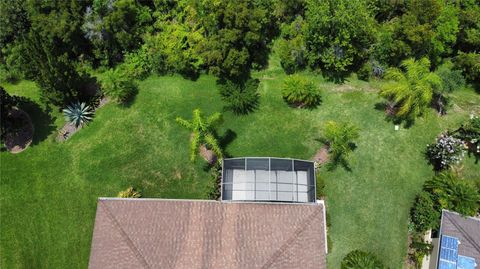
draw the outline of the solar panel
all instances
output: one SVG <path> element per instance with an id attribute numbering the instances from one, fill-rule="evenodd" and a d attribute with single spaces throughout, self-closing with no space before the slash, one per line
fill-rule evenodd
<path id="1" fill-rule="evenodd" d="M 463 256 L 459 255 L 458 258 L 457 265 L 457 269 L 475 269 L 476 265 L 476 262 L 474 258 Z"/>
<path id="2" fill-rule="evenodd" d="M 458 251 L 458 239 L 453 237 L 442 235 L 441 242 L 439 265 L 439 269 L 456 269 L 457 265 Z"/>

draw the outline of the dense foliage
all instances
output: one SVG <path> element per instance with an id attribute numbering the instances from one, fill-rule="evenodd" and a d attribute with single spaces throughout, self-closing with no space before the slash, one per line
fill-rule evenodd
<path id="1" fill-rule="evenodd" d="M 314 108 L 321 104 L 321 91 L 317 85 L 312 81 L 311 81 L 306 78 L 299 75 L 289 75 L 284 81 L 282 88 L 282 96 L 285 101 L 289 104 L 296 107 L 305 108 Z"/>
<path id="2" fill-rule="evenodd" d="M 341 269 L 381 269 L 386 268 L 377 257 L 371 253 L 358 250 L 354 250 L 346 255 L 343 260 L 341 264 Z"/>
<path id="3" fill-rule="evenodd" d="M 247 114 L 253 111 L 258 107 L 260 95 L 259 96 L 258 90 L 259 80 L 255 79 L 249 79 L 246 81 L 235 82 L 230 80 L 220 80 L 219 85 L 220 94 L 222 98 L 227 104 L 225 108 L 232 111 L 236 114 Z"/>
<path id="4" fill-rule="evenodd" d="M 435 204 L 434 208 L 440 212 L 442 208 L 454 211 L 466 216 L 474 216 L 479 212 L 480 206 L 480 189 L 469 182 L 459 178 L 452 172 L 444 172 L 427 181 L 424 185 L 424 190 L 430 193 Z"/>
<path id="5" fill-rule="evenodd" d="M 411 220 L 414 227 L 415 231 L 420 232 L 424 232 L 430 229 L 438 228 L 439 224 L 440 215 L 439 211 L 435 210 L 435 204 L 430 193 L 426 192 L 421 192 L 416 198 L 413 206 L 411 210 Z"/>
<path id="6" fill-rule="evenodd" d="M 362 1 L 334 0 L 323 1 L 311 0 L 307 2 L 306 19 L 308 23 L 305 36 L 310 65 L 314 67 L 320 67 L 328 75 L 335 76 L 342 76 L 349 71 L 359 66 L 368 56 L 368 49 L 373 44 L 375 37 L 375 22 L 367 9 L 366 2 Z"/>
<path id="7" fill-rule="evenodd" d="M 3 142 L 6 134 L 11 131 L 13 124 L 12 120 L 9 114 L 10 114 L 12 108 L 16 106 L 18 102 L 17 98 L 14 96 L 9 95 L 4 88 L 0 86 L 0 138 L 0 142 L 4 143 Z"/>
<path id="8" fill-rule="evenodd" d="M 469 153 L 474 154 L 478 161 L 480 157 L 480 117 L 474 116 L 451 134 L 457 138 L 462 140 L 466 145 Z"/>

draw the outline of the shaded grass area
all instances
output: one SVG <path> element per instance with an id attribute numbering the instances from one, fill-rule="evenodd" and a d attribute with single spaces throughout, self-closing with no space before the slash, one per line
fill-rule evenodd
<path id="1" fill-rule="evenodd" d="M 97 197 L 113 196 L 130 185 L 140 189 L 145 197 L 206 199 L 210 183 L 201 158 L 195 163 L 189 162 L 188 131 L 175 124 L 175 117 L 190 118 L 193 108 L 200 108 L 206 115 L 223 109 L 213 76 L 201 76 L 195 83 L 176 76 L 157 77 L 153 76 L 139 83 L 139 93 L 131 106 L 123 107 L 109 104 L 97 111 L 94 121 L 63 144 L 53 141 L 54 134 L 18 155 L 1 152 L 1 178 L 0 187 L 1 217 L 0 246 L 2 268 L 87 268 Z M 348 120 L 360 127 L 360 138 L 350 160 L 351 172 L 339 168 L 333 171 L 322 168 L 320 173 L 326 184 L 327 208 L 331 225 L 329 232 L 331 248 L 328 260 L 329 268 L 338 268 L 343 255 L 356 248 L 373 252 L 392 268 L 401 268 L 406 254 L 408 212 L 416 192 L 420 190 L 423 183 L 434 174 L 422 155 L 426 144 L 431 143 L 441 130 L 458 126 L 480 102 L 479 96 L 469 89 L 456 92 L 453 100 L 458 107 L 456 112 L 441 118 L 432 113 L 417 121 L 412 128 L 395 131 L 391 123 L 386 122 L 382 111 L 375 110 L 375 104 L 381 101 L 376 94 L 376 84 L 349 79 L 343 86 L 325 82 L 320 76 L 306 73 L 324 89 L 322 105 L 312 111 L 289 108 L 281 99 L 281 84 L 285 76 L 273 56 L 271 69 L 254 74 L 261 80 L 260 89 L 261 98 L 258 110 L 246 116 L 235 116 L 230 112 L 224 112 L 225 122 L 219 130 L 220 137 L 228 133 L 227 153 L 232 156 L 271 156 L 310 159 L 322 145 L 317 140 L 324 122 L 330 120 Z M 5 85 L 9 92 L 26 96 L 38 102 L 38 92 L 30 82 L 22 82 L 16 85 Z M 478 167 L 469 159 L 461 171 L 470 177 L 478 177 Z M 53 125 L 59 128 L 64 120 L 58 112 L 51 111 Z"/>

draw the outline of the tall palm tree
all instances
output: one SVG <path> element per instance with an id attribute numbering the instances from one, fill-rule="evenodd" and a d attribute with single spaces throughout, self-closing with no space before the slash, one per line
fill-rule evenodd
<path id="1" fill-rule="evenodd" d="M 344 269 L 381 269 L 385 268 L 383 264 L 372 254 L 367 252 L 364 252 L 359 250 L 355 250 L 346 255 L 341 264 L 341 268 Z"/>
<path id="2" fill-rule="evenodd" d="M 438 75 L 430 71 L 430 62 L 427 58 L 423 58 L 417 61 L 412 58 L 402 61 L 401 67 L 405 70 L 403 71 L 397 68 L 392 68 L 387 71 L 385 77 L 389 82 L 385 84 L 380 93 L 381 96 L 386 98 L 393 103 L 393 106 L 397 108 L 396 113 L 396 117 L 412 120 L 422 115 L 431 104 L 433 93 L 442 86 L 442 80 Z"/>
<path id="3" fill-rule="evenodd" d="M 215 128 L 222 120 L 222 115 L 219 113 L 214 113 L 206 118 L 202 117 L 202 113 L 198 108 L 193 111 L 193 116 L 191 121 L 186 120 L 180 117 L 177 117 L 176 120 L 180 125 L 192 131 L 192 134 L 190 144 L 190 159 L 194 161 L 201 146 L 203 145 L 215 153 L 218 161 L 220 161 L 223 157 L 222 151 L 215 135 Z"/>

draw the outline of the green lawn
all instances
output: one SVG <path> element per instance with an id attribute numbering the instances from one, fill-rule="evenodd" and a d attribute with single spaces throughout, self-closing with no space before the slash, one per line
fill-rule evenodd
<path id="1" fill-rule="evenodd" d="M 83 268 L 87 267 L 97 196 L 111 196 L 131 185 L 141 189 L 145 197 L 206 199 L 210 184 L 208 175 L 201 160 L 193 164 L 188 161 L 188 132 L 175 124 L 175 116 L 190 118 L 192 109 L 199 108 L 208 114 L 223 108 L 213 77 L 204 75 L 194 82 L 175 76 L 159 77 L 153 76 L 140 83 L 140 91 L 132 105 L 124 108 L 110 103 L 98 111 L 93 122 L 64 143 L 54 142 L 54 130 L 64 123 L 59 111 L 53 111 L 49 117 L 39 112 L 32 116 L 35 122 L 36 134 L 33 145 L 18 155 L 1 152 L 1 181 L 0 185 L 1 219 L 0 242 L 1 268 Z M 224 112 L 225 122 L 220 129 L 220 134 L 229 134 L 231 140 L 226 149 L 231 156 L 268 156 L 310 158 L 321 145 L 317 140 L 323 123 L 328 120 L 350 120 L 362 128 L 356 150 L 352 155 L 350 172 L 340 168 L 333 171 L 321 170 L 321 176 L 326 181 L 327 207 L 330 223 L 331 252 L 328 258 L 329 268 L 338 268 L 342 257 L 351 250 L 358 248 L 375 252 L 390 268 L 401 268 L 407 248 L 407 222 L 408 212 L 416 192 L 433 173 L 423 157 L 423 150 L 442 129 L 455 127 L 472 112 L 479 113 L 480 96 L 471 90 L 463 90 L 454 94 L 455 112 L 441 118 L 433 113 L 417 121 L 412 128 L 395 131 L 392 124 L 385 121 L 383 112 L 375 109 L 375 104 L 381 101 L 377 96 L 375 83 L 370 84 L 352 79 L 341 86 L 325 82 L 318 76 L 312 76 L 324 89 L 323 104 L 315 110 L 298 110 L 288 107 L 280 97 L 280 88 L 284 75 L 275 63 L 269 70 L 254 73 L 261 81 L 261 100 L 259 110 L 247 116 L 235 116 L 229 112 Z M 38 102 L 38 92 L 32 82 L 23 82 L 17 85 L 4 85 L 9 92 L 26 96 Z M 479 177 L 477 165 L 468 159 L 462 172 L 471 177 Z"/>

